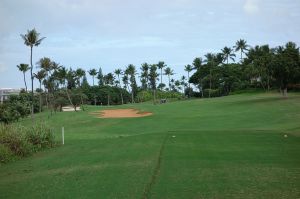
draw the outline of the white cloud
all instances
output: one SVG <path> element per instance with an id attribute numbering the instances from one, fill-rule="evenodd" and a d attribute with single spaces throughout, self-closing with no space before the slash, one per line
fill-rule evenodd
<path id="1" fill-rule="evenodd" d="M 244 8 L 244 11 L 249 14 L 255 14 L 259 12 L 258 0 L 257 2 L 257 0 L 246 0 L 246 1 L 243 8 Z"/>

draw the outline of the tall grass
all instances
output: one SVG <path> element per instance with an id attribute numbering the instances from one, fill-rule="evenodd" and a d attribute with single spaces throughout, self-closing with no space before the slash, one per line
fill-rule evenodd
<path id="1" fill-rule="evenodd" d="M 18 158 L 27 156 L 37 151 L 47 148 L 53 147 L 55 144 L 55 140 L 54 135 L 49 127 L 43 123 L 36 125 L 32 127 L 27 128 L 16 124 L 9 124 L 11 125 L 4 124 L 0 124 L 0 163 L 5 163 Z"/>

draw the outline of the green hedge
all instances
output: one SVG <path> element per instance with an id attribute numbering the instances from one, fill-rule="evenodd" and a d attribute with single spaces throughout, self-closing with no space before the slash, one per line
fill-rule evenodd
<path id="1" fill-rule="evenodd" d="M 162 99 L 167 99 L 172 100 L 174 99 L 179 100 L 183 98 L 182 94 L 177 92 L 169 91 L 171 92 L 163 91 L 156 90 L 156 98 L 157 100 Z M 138 92 L 137 97 L 136 97 L 138 102 L 142 102 L 151 101 L 153 100 L 153 92 L 152 90 L 148 90 L 146 91 L 142 91 Z"/>

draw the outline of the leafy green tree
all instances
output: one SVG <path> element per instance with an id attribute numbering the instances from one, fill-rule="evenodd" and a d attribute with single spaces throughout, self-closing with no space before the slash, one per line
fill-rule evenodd
<path id="1" fill-rule="evenodd" d="M 93 87 L 94 85 L 94 79 L 97 74 L 97 73 L 96 69 L 91 69 L 87 72 L 92 76 L 93 82 Z"/>
<path id="2" fill-rule="evenodd" d="M 24 64 L 22 62 L 19 66 L 18 64 L 17 67 L 19 70 L 20 71 L 23 73 L 23 77 L 25 86 L 26 93 L 27 91 L 27 86 L 26 82 L 25 73 L 30 69 L 28 64 Z"/>
<path id="3" fill-rule="evenodd" d="M 33 70 L 32 57 L 33 47 L 36 46 L 36 47 L 40 45 L 43 39 L 45 39 L 45 37 L 39 38 L 39 36 L 40 34 L 34 29 L 30 30 L 28 30 L 26 34 L 22 35 L 21 33 L 21 36 L 24 41 L 24 43 L 25 45 L 30 47 L 30 64 L 31 84 L 31 90 L 32 100 L 33 100 L 34 96 L 33 83 Z M 34 120 L 33 111 L 34 113 L 33 101 L 32 101 L 31 106 L 31 113 L 32 123 Z"/>
<path id="4" fill-rule="evenodd" d="M 240 57 L 241 61 L 243 59 L 242 57 L 245 52 L 248 51 L 249 44 L 248 46 L 246 40 L 242 39 L 241 39 L 237 41 L 235 46 L 234 47 L 236 52 L 239 51 L 240 51 Z"/>
<path id="5" fill-rule="evenodd" d="M 292 42 L 287 42 L 284 48 L 280 46 L 276 48 L 276 54 L 272 64 L 273 66 L 273 74 L 276 79 L 277 85 L 279 86 L 280 90 L 285 98 L 287 95 L 287 89 L 289 84 L 296 83 L 300 83 L 300 60 L 299 49 L 296 45 L 296 44 Z"/>
<path id="6" fill-rule="evenodd" d="M 270 49 L 268 45 L 264 45 L 262 46 L 256 46 L 253 48 L 251 48 L 247 54 L 248 58 L 244 59 L 244 64 L 250 66 L 248 65 L 253 66 L 257 73 L 256 78 L 260 83 L 263 89 L 265 90 L 269 90 L 271 86 L 272 72 L 272 66 L 271 62 L 273 58 L 274 54 L 272 49 Z"/>
<path id="7" fill-rule="evenodd" d="M 227 65 L 229 61 L 230 58 L 232 61 L 235 61 L 234 58 L 236 56 L 233 52 L 233 49 L 229 47 L 225 47 L 222 49 L 222 53 L 221 53 L 223 57 L 223 61 L 226 61 Z"/>

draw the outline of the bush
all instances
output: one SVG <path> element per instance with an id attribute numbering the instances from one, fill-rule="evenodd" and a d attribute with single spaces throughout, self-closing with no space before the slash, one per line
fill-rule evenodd
<path id="1" fill-rule="evenodd" d="M 122 104 L 121 95 L 122 92 L 123 100 L 123 101 L 125 104 L 131 101 L 131 95 L 124 89 L 116 87 L 105 85 L 107 86 L 92 86 L 84 89 L 83 92 L 87 97 L 87 101 L 90 102 L 88 103 L 94 105 L 96 102 L 96 105 L 107 105 L 109 101 L 110 106 L 111 105 L 115 105 Z"/>
<path id="2" fill-rule="evenodd" d="M 209 97 L 209 93 L 210 93 L 210 97 L 218 97 L 222 96 L 222 95 L 219 89 L 204 89 L 204 97 Z"/>
<path id="3" fill-rule="evenodd" d="M 40 124 L 26 130 L 26 140 L 33 145 L 35 150 L 38 150 L 44 148 L 48 148 L 53 147 L 55 143 L 55 139 L 54 135 L 48 127 L 44 124 Z"/>
<path id="4" fill-rule="evenodd" d="M 14 121 L 18 121 L 20 118 L 24 118 L 30 114 L 31 106 L 31 97 L 29 93 L 22 93 L 22 92 L 18 95 L 10 95 L 8 100 L 3 104 L 0 104 L 0 122 L 9 123 Z M 38 101 L 38 96 L 34 96 L 34 112 L 37 112 L 39 108 Z"/>
<path id="5" fill-rule="evenodd" d="M 19 126 L 7 125 L 0 125 L 0 144 L 3 144 L 9 148 L 16 156 L 20 156 L 23 157 L 28 155 L 32 152 L 32 148 L 31 144 L 26 141 L 25 136 L 24 129 L 20 128 Z"/>
<path id="6" fill-rule="evenodd" d="M 0 144 L 0 164 L 5 163 L 6 163 L 12 160 L 14 156 L 12 152 L 8 147 L 3 144 Z"/>
<path id="7" fill-rule="evenodd" d="M 183 98 L 182 94 L 177 92 L 171 91 L 162 91 L 156 90 L 156 99 L 168 99 L 169 102 L 171 100 L 169 99 L 174 99 L 179 100 Z M 153 92 L 152 90 L 148 90 L 146 91 L 141 91 L 137 94 L 137 98 L 139 102 L 152 101 L 153 99 Z"/>
<path id="8" fill-rule="evenodd" d="M 40 150 L 44 148 L 49 148 L 55 146 L 55 140 L 54 135 L 51 131 L 45 124 L 41 124 L 28 128 L 20 127 L 22 126 L 12 125 L 0 124 L 0 146 L 1 144 L 0 153 L 0 161 L 3 163 L 9 161 L 13 156 L 22 157 L 30 155 L 32 152 Z"/>

